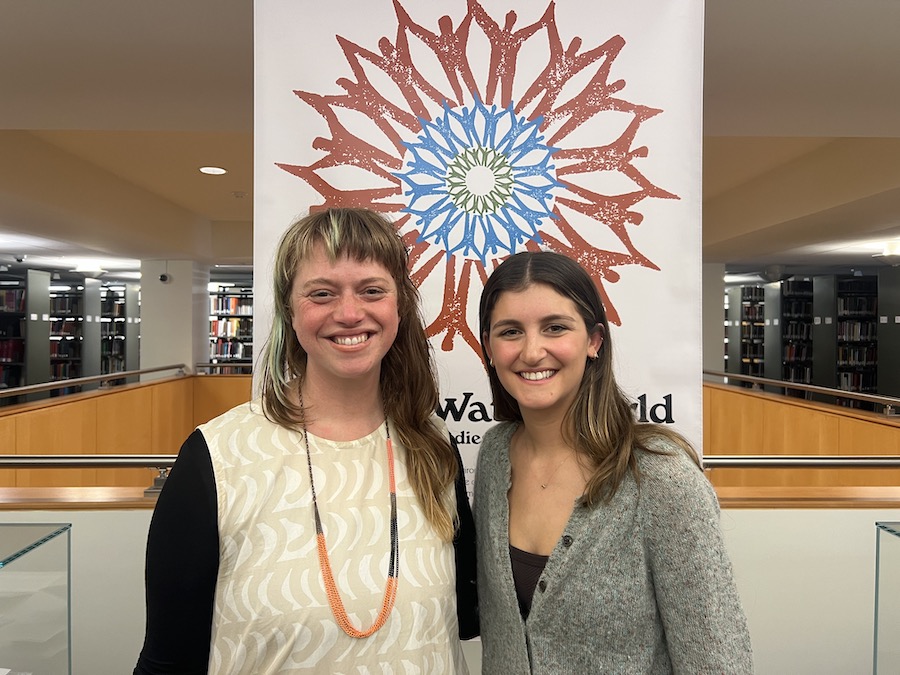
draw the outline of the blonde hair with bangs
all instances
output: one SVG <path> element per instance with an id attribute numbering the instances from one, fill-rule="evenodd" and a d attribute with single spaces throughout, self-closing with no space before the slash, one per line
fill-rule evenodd
<path id="1" fill-rule="evenodd" d="M 410 481 L 429 522 L 445 540 L 451 540 L 456 526 L 445 496 L 459 472 L 456 457 L 448 438 L 432 424 L 431 417 L 437 407 L 439 394 L 431 352 L 419 308 L 419 293 L 409 277 L 407 251 L 394 226 L 380 214 L 366 209 L 331 209 L 312 213 L 294 222 L 283 235 L 276 250 L 273 276 L 274 314 L 269 338 L 261 355 L 263 371 L 261 382 L 263 412 L 267 418 L 286 428 L 296 429 L 306 422 L 294 395 L 305 374 L 308 357 L 296 338 L 292 325 L 291 292 L 297 270 L 312 254 L 315 247 L 321 245 L 330 261 L 346 256 L 359 261 L 374 261 L 386 267 L 397 287 L 399 322 L 397 337 L 382 361 L 380 389 L 385 408 L 399 440 L 407 450 L 407 469 Z"/>

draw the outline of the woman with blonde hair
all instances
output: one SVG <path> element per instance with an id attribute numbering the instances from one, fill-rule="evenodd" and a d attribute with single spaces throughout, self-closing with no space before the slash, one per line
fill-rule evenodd
<path id="1" fill-rule="evenodd" d="M 721 533 L 716 495 L 700 469 L 696 453 L 682 436 L 662 425 L 640 424 L 613 374 L 611 335 L 599 294 L 588 273 L 567 256 L 549 252 L 514 254 L 495 269 L 484 287 L 479 310 L 481 341 L 499 424 L 486 432 L 480 446 L 474 502 L 478 547 L 478 569 L 484 672 L 514 675 L 533 673 L 752 673 L 749 635 Z"/>
<path id="2" fill-rule="evenodd" d="M 161 494 L 150 528 L 147 557 L 147 636 L 135 673 L 217 673 L 390 672 L 467 673 L 459 641 L 478 633 L 474 576 L 474 536 L 459 456 L 436 410 L 438 391 L 415 288 L 408 275 L 406 250 L 392 224 L 371 210 L 331 208 L 300 219 L 285 232 L 276 251 L 274 270 L 274 315 L 271 333 L 263 354 L 262 399 L 242 405 L 199 427 L 187 440 Z"/>

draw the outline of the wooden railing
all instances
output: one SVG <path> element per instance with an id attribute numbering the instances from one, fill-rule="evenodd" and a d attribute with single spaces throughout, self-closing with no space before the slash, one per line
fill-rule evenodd
<path id="1" fill-rule="evenodd" d="M 718 455 L 764 455 L 774 457 L 792 455 L 820 456 L 824 455 L 853 456 L 900 455 L 900 418 L 826 404 L 739 387 L 707 382 L 703 385 L 703 455 L 711 457 Z M 781 468 L 716 468 L 709 471 L 710 480 L 717 486 L 792 486 L 796 487 L 855 486 L 900 486 L 900 469 L 859 466 L 845 469 L 819 468 L 785 470 Z"/>
<path id="2" fill-rule="evenodd" d="M 249 400 L 251 395 L 251 377 L 247 375 L 221 376 L 194 375 L 170 378 L 48 399 L 35 403 L 17 405 L 0 408 L 0 454 L 35 455 L 96 455 L 103 454 L 176 455 L 182 443 L 196 426 L 240 403 Z M 95 468 L 60 468 L 0 469 L 0 487 L 129 486 L 147 487 L 154 477 L 150 469 L 120 468 L 99 470 Z"/>
<path id="3" fill-rule="evenodd" d="M 764 390 L 772 393 L 788 395 L 788 391 L 805 394 L 807 399 L 815 397 L 818 401 L 835 404 L 839 401 L 871 404 L 872 409 L 878 410 L 887 415 L 900 415 L 900 398 L 878 394 L 859 392 L 775 379 L 703 369 L 703 376 L 709 378 L 716 378 L 708 381 L 732 384 L 742 384 L 758 391 Z"/>
<path id="4" fill-rule="evenodd" d="M 251 397 L 250 375 L 192 375 L 158 380 L 0 408 L 0 455 L 174 455 L 193 428 Z M 717 456 L 832 456 L 855 457 L 900 456 L 900 418 L 823 404 L 744 388 L 705 382 L 703 389 L 703 455 L 712 461 Z M 900 469 L 868 466 L 864 460 L 847 468 L 719 467 L 708 470 L 709 479 L 718 487 L 759 487 L 900 486 Z M 131 468 L 0 468 L 0 487 L 63 486 L 122 486 L 147 487 L 153 479 L 152 470 Z"/>

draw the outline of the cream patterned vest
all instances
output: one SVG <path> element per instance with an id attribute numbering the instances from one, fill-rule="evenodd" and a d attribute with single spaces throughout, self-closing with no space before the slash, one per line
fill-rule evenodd
<path id="1" fill-rule="evenodd" d="M 322 673 L 351 674 L 468 673 L 458 638 L 453 544 L 441 541 L 427 521 L 408 482 L 405 449 L 395 440 L 399 541 L 399 582 L 396 603 L 386 624 L 370 638 L 352 639 L 337 626 L 328 603 L 318 560 L 310 486 L 302 435 L 266 421 L 258 401 L 236 408 L 200 427 L 209 447 L 217 488 L 220 565 L 216 591 L 209 672 L 217 674 Z M 335 442 L 309 436 L 317 498 L 334 576 L 349 617 L 357 628 L 369 628 L 381 607 L 390 554 L 390 513 L 385 425 L 367 436 L 350 442 Z M 446 434 L 444 422 L 435 416 L 434 422 Z M 453 499 L 452 485 L 446 498 Z"/>

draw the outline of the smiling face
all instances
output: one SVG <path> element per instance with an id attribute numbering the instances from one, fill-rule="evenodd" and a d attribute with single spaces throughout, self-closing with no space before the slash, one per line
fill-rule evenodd
<path id="1" fill-rule="evenodd" d="M 291 292 L 292 327 L 301 346 L 307 355 L 306 377 L 317 378 L 326 384 L 337 380 L 378 381 L 382 359 L 392 346 L 397 335 L 399 323 L 397 289 L 390 272 L 378 262 L 356 260 L 345 255 L 331 262 L 321 245 L 316 245 L 311 256 L 301 261 L 296 272 Z"/>
<path id="2" fill-rule="evenodd" d="M 547 285 L 535 283 L 520 291 L 505 291 L 500 294 L 491 313 L 489 328 L 484 337 L 484 345 L 502 386 L 517 401 L 522 414 L 541 411 L 563 416 L 575 399 L 583 377 L 587 360 L 596 355 L 602 341 L 600 331 L 589 332 L 574 302 Z"/>

